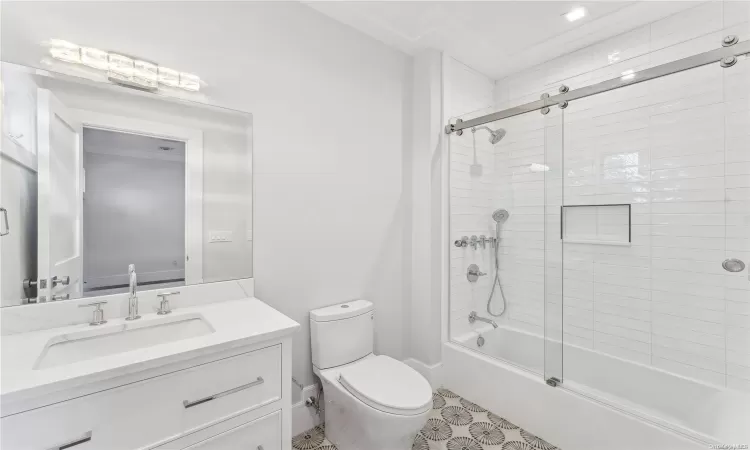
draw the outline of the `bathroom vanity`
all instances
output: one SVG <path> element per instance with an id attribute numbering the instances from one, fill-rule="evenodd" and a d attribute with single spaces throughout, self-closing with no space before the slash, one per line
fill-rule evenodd
<path id="1" fill-rule="evenodd" d="M 253 297 L 205 303 L 193 299 L 210 285 L 183 288 L 184 304 L 199 303 L 185 308 L 176 299 L 173 313 L 156 315 L 154 293 L 143 293 L 141 320 L 127 321 L 123 317 L 106 317 L 107 323 L 95 326 L 84 323 L 5 335 L 2 340 L 1 448 L 11 450 L 71 449 L 75 450 L 190 449 L 236 449 L 289 450 L 291 439 L 291 335 L 300 327 L 297 323 Z M 92 299 L 82 299 L 48 306 L 89 317 L 90 311 L 76 307 L 90 303 Z M 123 310 L 124 295 L 97 298 L 107 300 L 105 314 Z M 3 325 L 23 320 L 18 317 L 3 317 Z"/>
<path id="2" fill-rule="evenodd" d="M 2 363 L 0 373 L 0 447 L 4 450 L 52 450 L 215 449 L 289 450 L 291 445 L 291 337 L 300 325 L 253 297 L 252 114 L 207 104 L 205 96 L 170 91 L 157 94 L 113 84 L 100 78 L 80 77 L 71 65 L 56 72 L 0 62 L 3 115 L 0 151 L 0 193 L 0 326 Z"/>

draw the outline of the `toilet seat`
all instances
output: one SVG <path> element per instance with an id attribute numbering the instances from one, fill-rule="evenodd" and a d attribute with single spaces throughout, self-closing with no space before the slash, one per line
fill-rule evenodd
<path id="1" fill-rule="evenodd" d="M 375 409 L 392 414 L 403 415 L 418 415 L 430 410 L 432 406 L 432 393 L 430 385 L 418 372 L 402 362 L 384 355 L 380 355 L 362 360 L 342 369 L 339 376 L 339 381 L 344 388 L 359 400 Z"/>

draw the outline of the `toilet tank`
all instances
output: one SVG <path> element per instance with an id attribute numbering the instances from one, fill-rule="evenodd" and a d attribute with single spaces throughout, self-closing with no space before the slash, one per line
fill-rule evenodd
<path id="1" fill-rule="evenodd" d="M 349 302 L 330 306 L 310 311 L 311 344 L 313 365 L 319 369 L 325 369 L 342 365 L 358 360 L 373 352 L 374 308 L 371 302 L 364 300 L 355 300 Z"/>

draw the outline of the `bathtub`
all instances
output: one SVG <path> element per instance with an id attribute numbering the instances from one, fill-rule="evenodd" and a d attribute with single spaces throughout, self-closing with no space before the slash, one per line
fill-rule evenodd
<path id="1" fill-rule="evenodd" d="M 445 345 L 443 359 L 443 375 L 445 384 L 460 395 L 484 405 L 530 431 L 565 449 L 671 450 L 704 449 L 717 444 L 750 444 L 750 395 L 697 381 L 644 365 L 569 344 L 562 346 L 564 382 L 554 389 L 544 383 L 544 340 L 541 336 L 509 328 L 483 329 L 484 346 L 478 347 L 476 332 L 468 333 Z"/>

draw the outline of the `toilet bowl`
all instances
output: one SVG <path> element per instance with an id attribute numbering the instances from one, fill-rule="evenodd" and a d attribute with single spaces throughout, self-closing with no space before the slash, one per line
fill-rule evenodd
<path id="1" fill-rule="evenodd" d="M 323 387 L 325 431 L 326 437 L 340 450 L 410 450 L 416 435 L 426 422 L 432 406 L 432 390 L 427 380 L 416 371 L 402 362 L 384 355 L 372 354 L 372 304 L 363 299 L 311 312 L 311 328 L 313 351 L 313 371 L 319 377 Z"/>
<path id="2" fill-rule="evenodd" d="M 364 359 L 342 367 L 315 371 L 322 381 L 325 399 L 324 408 L 326 437 L 340 450 L 410 450 L 417 433 L 425 424 L 432 405 L 432 395 L 430 385 L 418 372 L 401 362 L 386 356 L 370 355 Z"/>

